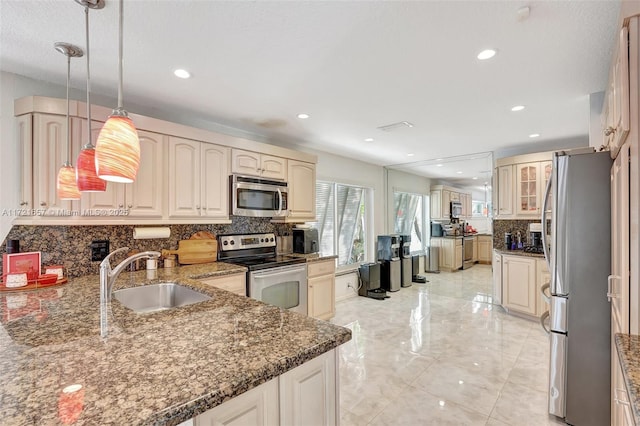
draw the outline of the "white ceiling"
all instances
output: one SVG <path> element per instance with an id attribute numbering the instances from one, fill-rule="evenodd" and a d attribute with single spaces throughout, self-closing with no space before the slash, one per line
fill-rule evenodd
<path id="1" fill-rule="evenodd" d="M 588 135 L 589 94 L 605 90 L 620 1 L 237 1 L 129 0 L 125 2 L 125 102 L 184 113 L 265 136 L 274 143 L 307 147 L 353 157 L 381 165 L 395 165 L 489 151 L 513 146 Z M 54 41 L 66 41 L 84 47 L 84 9 L 71 0 L 0 0 L 0 69 L 57 84 L 66 83 L 65 59 L 53 49 Z M 92 87 L 95 92 L 115 98 L 117 70 L 117 1 L 107 0 L 105 9 L 91 12 Z M 73 61 L 73 87 L 84 88 L 84 60 Z M 415 125 L 388 133 L 376 128 L 405 120 Z M 488 62 L 475 59 L 478 52 L 489 47 L 498 49 L 498 54 Z M 179 80 L 171 74 L 175 68 L 186 68 L 193 74 L 190 80 Z M 517 20 L 517 10 L 529 5 L 529 19 Z M 509 109 L 520 103 L 527 108 L 514 114 Z M 307 121 L 295 117 L 301 111 L 312 115 Z M 538 132 L 541 136 L 533 141 L 527 135 Z"/>

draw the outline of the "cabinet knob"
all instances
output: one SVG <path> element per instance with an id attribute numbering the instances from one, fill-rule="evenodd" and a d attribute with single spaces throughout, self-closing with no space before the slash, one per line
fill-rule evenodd
<path id="1" fill-rule="evenodd" d="M 119 208 L 123 208 L 125 206 L 123 204 L 119 204 L 118 206 Z"/>
<path id="2" fill-rule="evenodd" d="M 130 210 L 132 208 L 132 204 L 128 204 L 127 206 Z"/>
<path id="3" fill-rule="evenodd" d="M 44 202 L 39 203 L 41 204 L 39 205 L 43 207 L 47 205 L 47 203 L 43 201 Z"/>
<path id="4" fill-rule="evenodd" d="M 611 126 L 608 126 L 604 131 L 604 135 L 607 136 L 611 135 L 611 134 L 615 133 L 616 129 Z"/>
<path id="5" fill-rule="evenodd" d="M 201 209 L 201 207 L 202 206 L 198 205 L 197 204 L 196 209 Z"/>
<path id="6" fill-rule="evenodd" d="M 20 206 L 28 205 L 28 202 L 24 201 L 23 200 L 20 204 Z"/>

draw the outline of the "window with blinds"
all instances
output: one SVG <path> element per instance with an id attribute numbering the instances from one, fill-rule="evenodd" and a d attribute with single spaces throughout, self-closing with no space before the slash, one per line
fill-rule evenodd
<path id="1" fill-rule="evenodd" d="M 425 217 L 424 210 L 425 203 L 423 195 L 418 194 L 394 191 L 395 221 L 394 232 L 398 234 L 411 235 L 411 245 L 410 249 L 412 253 L 423 252 L 426 245 L 425 225 L 424 220 Z"/>
<path id="2" fill-rule="evenodd" d="M 338 266 L 357 263 L 365 260 L 366 250 L 366 194 L 368 189 L 360 187 L 329 182 L 317 181 L 316 186 L 316 221 L 313 225 L 318 229 L 320 244 L 320 253 L 338 255 Z"/>

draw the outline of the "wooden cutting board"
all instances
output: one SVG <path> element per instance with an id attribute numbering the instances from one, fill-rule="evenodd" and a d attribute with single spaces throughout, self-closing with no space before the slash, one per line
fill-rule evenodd
<path id="1" fill-rule="evenodd" d="M 217 259 L 217 239 L 190 239 L 188 240 L 180 240 L 178 250 L 162 250 L 162 255 L 177 254 L 178 256 L 178 262 L 181 264 L 194 264 L 215 262 Z"/>

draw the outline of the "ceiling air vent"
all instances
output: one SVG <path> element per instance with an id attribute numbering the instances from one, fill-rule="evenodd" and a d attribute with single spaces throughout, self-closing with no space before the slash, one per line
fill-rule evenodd
<path id="1" fill-rule="evenodd" d="M 393 123 L 388 125 L 377 127 L 377 129 L 388 132 L 394 131 L 403 128 L 411 128 L 415 126 L 411 123 L 407 121 L 401 121 L 399 122 Z"/>

